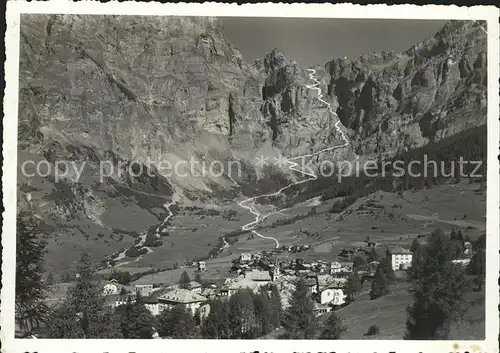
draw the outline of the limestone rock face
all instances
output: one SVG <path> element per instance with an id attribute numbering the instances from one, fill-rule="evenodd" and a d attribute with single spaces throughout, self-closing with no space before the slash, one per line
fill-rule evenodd
<path id="1" fill-rule="evenodd" d="M 208 194 L 216 202 L 231 202 L 242 192 L 239 186 L 254 183 L 264 174 L 254 163 L 257 156 L 298 156 L 341 144 L 341 130 L 350 140 L 349 147 L 319 155 L 315 160 L 396 154 L 486 123 L 486 33 L 476 22 L 451 21 L 439 32 L 402 53 L 388 52 L 370 53 L 357 58 L 338 58 L 316 68 L 313 74 L 275 49 L 252 64 L 245 62 L 240 53 L 225 39 L 220 22 L 214 18 L 51 15 L 23 15 L 21 21 L 19 109 L 19 141 L 20 161 L 36 157 L 54 165 L 57 160 L 70 160 L 78 167 L 86 166 L 80 180 L 72 172 L 56 183 L 53 175 L 39 180 L 19 177 L 20 204 L 46 216 L 57 228 L 64 227 L 86 234 L 124 229 L 112 214 L 133 214 L 132 218 L 145 221 L 132 224 L 136 232 L 164 219 L 166 211 L 161 208 L 175 196 L 181 201 Z M 158 161 L 177 162 L 203 158 L 222 161 L 238 160 L 244 163 L 244 175 L 236 177 L 206 175 L 196 178 L 190 170 L 181 170 L 181 175 L 168 173 L 154 164 Z M 103 160 L 114 169 L 102 182 L 97 176 Z M 132 168 L 147 168 L 150 173 L 136 177 L 122 171 Z M 230 190 L 232 198 L 220 195 L 220 190 Z M 282 171 L 291 178 L 298 177 L 288 170 Z M 75 224 L 75 217 L 89 226 Z M 323 92 L 322 102 L 318 98 L 318 88 Z"/>
<path id="2" fill-rule="evenodd" d="M 336 97 L 339 103 L 337 114 L 346 127 L 355 131 L 357 153 L 364 154 L 377 151 L 392 154 L 402 148 L 413 148 L 454 134 L 468 128 L 486 123 L 486 33 L 478 23 L 471 22 L 451 21 L 434 36 L 415 45 L 404 53 L 385 52 L 368 54 L 356 59 L 335 59 L 325 65 L 330 77 L 329 94 Z"/>
<path id="3" fill-rule="evenodd" d="M 219 21 L 211 18 L 147 18 L 119 16 L 90 17 L 25 15 L 22 20 L 20 99 L 20 140 L 25 147 L 52 140 L 81 144 L 94 146 L 98 151 L 109 150 L 129 160 L 160 159 L 177 152 L 178 146 L 207 134 L 224 144 L 225 154 L 233 155 L 227 138 L 257 147 L 268 142 L 288 156 L 327 146 L 340 137 L 333 125 L 339 119 L 351 138 L 353 150 L 359 154 L 380 153 L 394 154 L 400 148 L 412 148 L 456 133 L 468 127 L 485 123 L 486 99 L 486 34 L 476 22 L 450 21 L 440 32 L 402 53 L 387 52 L 367 54 L 357 59 L 335 59 L 316 69 L 315 75 L 334 114 L 317 97 L 317 91 L 306 86 L 314 83 L 306 70 L 275 49 L 252 65 L 245 63 L 238 51 L 225 39 Z M 196 148 L 187 154 L 200 153 Z"/>

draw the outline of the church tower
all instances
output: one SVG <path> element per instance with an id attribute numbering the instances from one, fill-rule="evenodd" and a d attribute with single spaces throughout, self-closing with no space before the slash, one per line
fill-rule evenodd
<path id="1" fill-rule="evenodd" d="M 277 260 L 276 258 L 272 272 L 272 280 L 273 282 L 276 281 L 277 277 L 278 279 L 280 275 L 280 268 Z"/>

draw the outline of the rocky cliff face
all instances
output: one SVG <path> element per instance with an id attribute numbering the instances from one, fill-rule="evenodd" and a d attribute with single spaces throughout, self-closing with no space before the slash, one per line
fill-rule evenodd
<path id="1" fill-rule="evenodd" d="M 324 97 L 336 113 L 332 114 L 318 99 L 307 71 L 275 49 L 253 64 L 246 63 L 237 50 L 224 37 L 220 22 L 211 18 L 165 17 L 22 15 L 21 26 L 19 128 L 20 160 L 44 159 L 54 166 L 57 160 L 68 160 L 85 169 L 78 181 L 75 173 L 67 173 L 61 184 L 54 181 L 54 169 L 48 177 L 27 178 L 19 174 L 20 206 L 33 208 L 57 229 L 73 229 L 74 234 L 116 234 L 144 229 L 163 219 L 167 213 L 164 207 L 175 193 L 180 200 L 194 199 L 203 195 L 220 196 L 220 190 L 231 191 L 229 202 L 240 192 L 239 186 L 255 183 L 266 173 L 254 166 L 255 156 L 293 156 L 320 150 L 339 142 L 339 137 L 334 125 L 339 117 L 352 144 L 339 152 L 320 155 L 322 159 L 347 158 L 377 154 L 394 155 L 402 150 L 418 147 L 486 122 L 486 34 L 476 22 L 451 21 L 438 33 L 402 53 L 371 53 L 355 59 L 335 59 L 315 69 Z M 182 175 L 168 175 L 154 166 L 159 161 L 187 161 L 191 158 L 226 161 L 239 159 L 245 166 L 243 176 L 230 178 L 226 175 L 195 177 L 186 169 Z M 103 161 L 113 166 L 113 172 L 102 182 L 97 175 Z M 151 172 L 136 178 L 120 171 L 130 170 L 133 161 L 136 168 L 147 168 Z M 125 211 L 142 221 L 129 226 L 121 223 Z M 297 177 L 284 170 L 287 178 Z"/>
<path id="2" fill-rule="evenodd" d="M 357 149 L 358 153 L 383 152 L 390 154 L 396 152 L 402 148 L 415 148 L 451 135 L 468 128 L 486 123 L 486 34 L 478 23 L 454 21 L 449 23 L 434 36 L 415 45 L 404 53 L 385 52 L 368 54 L 356 59 L 336 59 L 326 64 L 330 79 L 328 90 L 337 107 L 337 113 L 345 126 L 355 131 Z"/>

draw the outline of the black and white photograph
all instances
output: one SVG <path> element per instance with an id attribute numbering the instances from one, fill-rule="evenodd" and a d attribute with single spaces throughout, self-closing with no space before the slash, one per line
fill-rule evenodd
<path id="1" fill-rule="evenodd" d="M 269 16 L 192 15 L 100 13 L 20 13 L 17 22 L 17 75 L 14 116 L 6 116 L 16 128 L 10 132 L 16 164 L 15 180 L 2 188 L 14 197 L 11 234 L 2 230 L 5 255 L 7 236 L 16 249 L 10 266 L 13 300 L 9 308 L 16 342 L 50 339 L 170 339 L 157 347 L 167 347 L 178 339 L 207 340 L 280 340 L 292 351 L 286 340 L 384 340 L 445 341 L 449 351 L 455 341 L 485 341 L 484 352 L 498 345 L 498 285 L 498 243 L 498 213 L 498 99 L 492 105 L 491 66 L 498 72 L 498 62 L 490 62 L 489 30 L 495 30 L 498 56 L 498 23 L 484 18 L 335 18 Z M 2 297 L 2 317 L 7 311 Z"/>

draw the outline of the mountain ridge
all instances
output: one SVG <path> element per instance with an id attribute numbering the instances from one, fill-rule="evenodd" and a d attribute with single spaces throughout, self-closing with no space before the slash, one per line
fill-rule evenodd
<path id="1" fill-rule="evenodd" d="M 85 247 L 76 238 L 86 237 L 102 245 L 101 254 L 120 250 L 121 243 L 104 242 L 110 238 L 127 236 L 122 230 L 137 232 L 151 228 L 169 214 L 164 205 L 175 193 L 184 205 L 208 203 L 216 207 L 233 202 L 240 194 L 253 195 L 280 188 L 280 178 L 292 180 L 298 176 L 286 170 L 254 166 L 258 155 L 291 157 L 320 150 L 339 141 L 340 136 L 333 126 L 338 116 L 353 147 L 331 154 L 323 154 L 316 160 L 391 158 L 403 151 L 417 148 L 486 123 L 486 36 L 475 22 L 452 21 L 436 34 L 400 53 L 369 53 L 353 59 L 336 58 L 317 69 L 317 77 L 326 99 L 337 113 L 334 117 L 306 85 L 311 83 L 305 69 L 275 49 L 253 64 L 246 63 L 240 53 L 225 38 L 217 19 L 180 17 L 144 19 L 124 16 L 22 15 L 21 26 L 19 137 L 20 163 L 29 160 L 47 160 L 53 167 L 56 160 L 68 160 L 86 168 L 79 180 L 73 173 L 56 183 L 53 176 L 28 178 L 18 173 L 19 205 L 41 215 L 51 230 L 75 239 L 60 238 L 55 245 Z M 185 161 L 205 158 L 221 161 L 240 161 L 244 167 L 242 175 L 229 178 L 230 169 L 225 169 L 222 176 L 166 176 L 151 161 Z M 101 162 L 110 162 L 114 171 L 101 182 L 99 175 Z M 135 164 L 151 173 L 135 178 L 126 172 Z M 131 217 L 138 221 L 124 227 L 119 217 Z"/>

